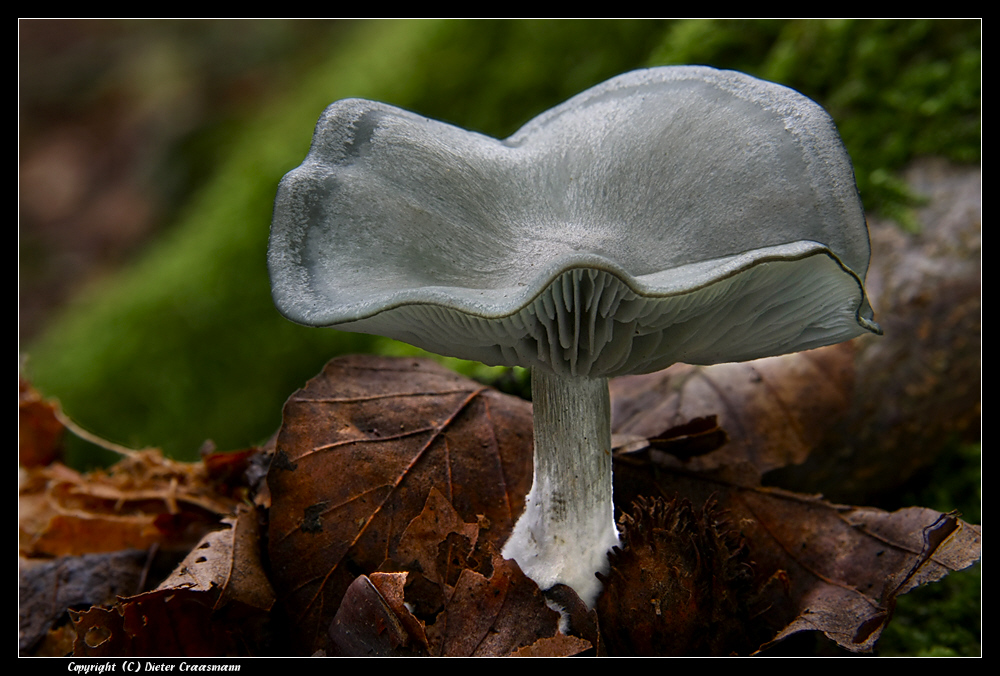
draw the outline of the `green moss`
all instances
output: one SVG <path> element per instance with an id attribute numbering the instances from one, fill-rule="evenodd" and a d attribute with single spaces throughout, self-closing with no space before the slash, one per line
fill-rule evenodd
<path id="1" fill-rule="evenodd" d="M 977 565 L 971 569 L 951 574 L 939 582 L 920 588 L 900 598 L 893 617 L 877 645 L 877 654 L 883 656 L 915 655 L 920 656 L 981 656 L 982 617 L 978 611 L 981 607 L 981 566 Z"/>

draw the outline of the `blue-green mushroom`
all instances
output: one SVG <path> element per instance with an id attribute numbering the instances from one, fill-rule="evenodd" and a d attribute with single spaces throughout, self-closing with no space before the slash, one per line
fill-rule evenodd
<path id="1" fill-rule="evenodd" d="M 614 518 L 608 377 L 659 370 L 674 363 L 713 364 L 801 351 L 880 331 L 863 288 L 870 255 L 868 231 L 850 160 L 831 119 L 820 106 L 793 90 L 732 71 L 683 66 L 631 71 L 594 87 L 531 120 L 508 139 L 498 140 L 376 102 L 353 99 L 333 103 L 319 120 L 309 154 L 279 185 L 267 258 L 276 307 L 297 323 L 393 337 L 437 353 L 499 365 L 531 367 L 534 404 L 534 481 L 526 506 L 502 552 L 543 588 L 566 583 L 591 607 L 602 589 L 595 573 L 607 571 L 607 551 L 619 542 Z"/>

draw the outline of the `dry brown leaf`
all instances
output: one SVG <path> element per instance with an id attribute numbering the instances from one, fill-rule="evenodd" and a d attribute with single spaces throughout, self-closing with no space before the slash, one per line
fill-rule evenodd
<path id="1" fill-rule="evenodd" d="M 55 574 L 54 594 L 33 595 L 30 602 L 22 604 L 21 633 L 22 650 L 39 640 L 38 628 L 46 629 L 72 606 L 95 604 L 82 614 L 70 611 L 75 623 L 52 642 L 53 649 L 66 645 L 72 634 L 75 654 L 108 656 L 173 654 L 182 655 L 239 653 L 245 649 L 246 632 L 225 625 L 235 616 L 247 622 L 247 607 L 265 615 L 274 597 L 261 567 L 256 515 L 242 514 L 228 530 L 212 533 L 192 552 L 175 578 L 156 591 L 141 594 L 156 552 L 168 552 L 168 559 L 191 548 L 227 514 L 234 513 L 246 489 L 235 477 L 246 464 L 246 454 L 211 454 L 205 463 L 183 463 L 166 459 L 157 450 L 135 451 L 105 443 L 78 429 L 53 406 L 45 409 L 68 430 L 120 452 L 122 459 L 108 470 L 82 474 L 57 463 L 20 469 L 19 494 L 19 545 L 26 562 L 19 575 L 22 586 L 43 583 Z M 38 563 L 39 558 L 61 556 L 53 564 Z M 34 418 L 26 422 L 22 417 L 22 441 L 25 427 L 37 426 Z M 42 597 L 49 601 L 44 607 L 35 602 Z M 110 610 L 98 606 L 115 603 Z M 110 575 L 114 583 L 101 582 Z"/>
<path id="2" fill-rule="evenodd" d="M 74 656 L 103 657 L 178 657 L 239 655 L 241 646 L 232 630 L 212 618 L 211 604 L 206 605 L 205 593 L 188 589 L 160 589 L 119 601 L 112 609 L 96 607 L 73 615 L 77 637 L 74 647 Z"/>
<path id="3" fill-rule="evenodd" d="M 426 655 L 449 656 L 564 655 L 577 654 L 593 647 L 587 640 L 557 634 L 559 615 L 548 607 L 545 598 L 534 583 L 523 575 L 514 563 L 495 556 L 493 573 L 489 577 L 468 569 L 463 570 L 442 611 L 435 616 L 433 625 L 427 626 L 414 616 L 404 599 L 408 573 L 375 573 L 370 577 L 361 575 L 349 586 L 329 631 L 330 644 L 326 654 L 337 656 L 403 656 Z"/>
<path id="4" fill-rule="evenodd" d="M 57 556 L 136 549 L 143 550 L 154 544 L 166 549 L 187 550 L 224 515 L 234 512 L 236 501 L 218 494 L 206 476 L 202 465 L 182 463 L 164 458 L 157 450 L 134 452 L 107 470 L 82 474 L 56 463 L 46 467 L 24 470 L 19 497 L 19 541 L 23 556 Z"/>
<path id="5" fill-rule="evenodd" d="M 24 378 L 19 378 L 19 465 L 26 468 L 46 466 L 56 460 L 61 454 L 61 442 L 65 429 L 57 416 L 57 405 L 44 399 Z"/>
<path id="6" fill-rule="evenodd" d="M 113 604 L 117 596 L 128 596 L 139 592 L 149 553 L 128 549 L 127 551 L 33 560 L 19 559 L 19 651 L 22 655 L 35 653 L 36 646 L 56 623 L 64 619 L 67 608 L 83 606 Z"/>
<path id="7" fill-rule="evenodd" d="M 655 438 L 674 428 L 690 425 L 693 421 L 714 418 L 727 437 L 724 443 L 711 451 L 691 458 L 685 467 L 694 472 L 712 472 L 739 467 L 741 472 L 750 469 L 759 476 L 774 469 L 804 462 L 829 425 L 850 406 L 853 386 L 853 349 L 849 343 L 800 353 L 742 363 L 723 364 L 705 367 L 680 364 L 653 374 L 618 378 L 611 381 L 613 429 L 617 436 Z"/>
<path id="8" fill-rule="evenodd" d="M 560 634 L 554 637 L 543 638 L 530 645 L 514 651 L 511 656 L 520 657 L 561 657 L 578 655 L 594 648 L 591 642 L 581 638 Z"/>
<path id="9" fill-rule="evenodd" d="M 426 650 L 428 646 L 424 623 L 415 616 L 408 605 L 405 596 L 405 588 L 409 573 L 373 573 L 370 578 L 373 585 L 400 620 L 415 644 Z"/>
<path id="10" fill-rule="evenodd" d="M 166 458 L 156 449 L 136 451 L 103 440 L 82 429 L 66 417 L 54 403 L 46 402 L 21 380 L 20 431 L 22 446 L 19 480 L 19 543 L 22 556 L 48 557 L 147 548 L 155 544 L 162 549 L 185 551 L 223 516 L 232 513 L 248 491 L 244 475 L 256 448 L 234 453 L 208 453 L 202 463 L 185 463 Z M 55 435 L 66 431 L 121 455 L 121 459 L 110 468 L 82 474 L 59 463 L 43 461 Z"/>
<path id="11" fill-rule="evenodd" d="M 549 610 L 545 595 L 510 561 L 504 561 L 492 546 L 487 546 L 488 561 L 479 562 L 466 558 L 478 538 L 478 524 L 463 523 L 449 502 L 433 488 L 421 513 L 411 521 L 400 540 L 399 552 L 412 552 L 412 560 L 401 554 L 408 567 L 422 573 L 375 573 L 355 579 L 345 595 L 330 630 L 330 655 L 395 655 L 426 654 L 456 656 L 503 656 L 534 645 L 540 640 L 559 638 L 536 647 L 539 655 L 561 650 L 563 655 L 577 654 L 594 646 L 587 638 L 554 637 L 556 615 Z M 564 589 L 567 596 L 559 601 L 563 607 L 581 606 L 577 610 L 585 616 L 589 613 L 569 587 Z M 596 643 L 596 617 L 580 619 L 579 625 L 590 628 Z"/>
<path id="12" fill-rule="evenodd" d="M 41 465 L 36 459 L 42 452 L 38 449 L 22 454 L 36 458 L 22 463 L 19 478 L 19 548 L 22 555 L 28 557 L 66 556 L 133 549 L 144 550 L 154 545 L 163 549 L 185 551 L 216 523 L 219 517 L 232 512 L 241 496 L 231 491 L 219 491 L 225 473 L 216 468 L 213 474 L 204 464 L 183 463 L 166 458 L 156 449 L 136 451 L 104 441 L 81 429 L 63 415 L 55 405 L 43 402 L 37 394 L 22 386 L 22 411 L 35 411 L 27 419 L 21 418 L 21 440 L 37 446 L 39 438 L 56 426 L 120 454 L 121 460 L 108 469 L 82 474 L 57 462 Z M 225 466 L 218 461 L 212 467 Z"/>
<path id="13" fill-rule="evenodd" d="M 936 581 L 955 570 L 959 570 L 975 563 L 980 555 L 981 529 L 961 521 L 953 515 L 943 515 L 929 509 L 915 508 L 886 513 L 879 510 L 838 507 L 841 523 L 829 522 L 830 532 L 810 536 L 825 539 L 823 547 L 808 546 L 795 560 L 807 573 L 803 578 L 815 578 L 801 597 L 799 615 L 774 638 L 775 643 L 798 631 L 820 631 L 843 647 L 855 652 L 871 652 L 885 625 L 891 620 L 897 597 L 920 585 Z"/>
<path id="14" fill-rule="evenodd" d="M 256 514 L 246 506 L 240 505 L 235 517 L 221 520 L 228 528 L 212 532 L 203 537 L 168 578 L 158 586 L 159 590 L 182 589 L 203 592 L 213 597 L 212 608 L 218 610 L 233 602 L 266 612 L 270 610 L 274 600 L 274 592 L 261 564 L 259 530 Z"/>
<path id="15" fill-rule="evenodd" d="M 158 588 L 150 592 L 118 599 L 110 610 L 98 607 L 73 615 L 77 636 L 73 654 L 83 656 L 202 656 L 247 654 L 261 641 L 260 630 L 274 600 L 273 592 L 259 561 L 260 546 L 256 513 L 242 506 L 236 517 L 223 521 L 230 527 L 207 534 Z"/>
<path id="16" fill-rule="evenodd" d="M 427 643 L 421 624 L 401 602 L 406 573 L 382 574 L 379 587 L 367 576 L 359 576 L 348 588 L 329 630 L 329 647 L 326 654 L 333 656 L 407 656 L 426 655 Z"/>
<path id="17" fill-rule="evenodd" d="M 400 561 L 399 545 L 404 532 L 424 509 L 433 488 L 452 505 L 463 523 L 481 524 L 476 546 L 502 544 L 521 509 L 531 481 L 531 415 L 528 403 L 505 396 L 455 374 L 429 361 L 349 356 L 331 361 L 321 374 L 288 400 L 268 479 L 271 496 L 269 551 L 274 584 L 307 654 L 324 647 L 326 631 L 347 588 L 359 574 L 376 572 L 387 561 Z"/>
<path id="18" fill-rule="evenodd" d="M 846 649 L 858 652 L 870 650 L 890 617 L 897 596 L 920 584 L 936 580 L 950 572 L 968 567 L 980 559 L 980 529 L 952 516 L 917 507 L 894 512 L 832 504 L 816 497 L 729 480 L 737 473 L 728 468 L 713 475 L 691 473 L 675 461 L 653 466 L 633 458 L 616 464 L 615 498 L 620 508 L 643 496 L 682 496 L 699 505 L 713 499 L 728 513 L 727 520 L 747 538 L 758 587 L 765 590 L 764 606 L 769 608 L 755 620 L 769 627 L 774 636 L 782 638 L 801 630 L 821 631 Z M 940 542 L 926 535 L 948 523 L 949 535 Z M 743 479 L 752 478 L 753 472 L 746 472 Z"/>
<path id="19" fill-rule="evenodd" d="M 431 488 L 423 511 L 411 521 L 403 533 L 396 551 L 396 560 L 403 569 L 420 572 L 431 582 L 453 586 L 463 568 L 477 568 L 474 563 L 470 565 L 468 559 L 478 542 L 479 525 L 464 523 L 450 503 L 436 488 Z"/>
<path id="20" fill-rule="evenodd" d="M 521 647 L 505 643 L 497 634 L 531 625 L 533 611 L 504 609 L 501 622 L 494 600 L 506 592 L 503 570 L 476 570 L 485 559 L 472 553 L 495 528 L 480 531 L 484 509 L 456 510 L 444 492 L 454 486 L 425 479 L 420 472 L 450 475 L 431 461 L 433 443 L 442 443 L 437 455 L 453 472 L 460 462 L 456 436 L 441 432 L 447 424 L 419 421 L 456 421 L 456 411 L 479 395 L 479 387 L 441 370 L 415 385 L 412 367 L 391 369 L 397 361 L 355 358 L 331 362 L 324 374 L 290 401 L 277 447 L 278 469 L 272 468 L 272 568 L 292 577 L 278 583 L 291 591 L 282 598 L 293 612 L 293 627 L 309 631 L 308 653 L 325 647 L 325 608 L 335 611 L 340 598 L 330 580 L 357 570 L 412 570 L 405 599 L 426 624 L 431 655 L 505 654 Z M 761 468 L 781 465 L 783 451 L 806 452 L 816 425 L 803 423 L 797 434 L 765 437 L 769 424 L 761 424 L 759 448 L 778 452 L 755 454 L 755 445 L 730 443 L 683 461 L 656 449 L 678 444 L 707 450 L 728 435 L 708 417 L 660 435 L 650 452 L 617 455 L 615 489 L 620 507 L 643 495 L 682 495 L 699 505 L 714 497 L 749 541 L 765 612 L 755 620 L 779 637 L 807 628 L 821 631 L 851 650 L 869 650 L 890 616 L 895 597 L 910 587 L 886 580 L 929 581 L 978 559 L 978 530 L 954 520 L 957 533 L 976 535 L 971 542 L 952 536 L 929 551 L 921 544 L 924 531 L 939 514 L 923 510 L 892 513 L 848 507 L 760 485 Z M 786 361 L 771 391 L 784 392 L 788 406 L 778 408 L 783 416 L 803 394 L 814 360 Z M 279 508 L 296 519 L 283 539 L 275 518 Z M 368 425 L 397 427 L 402 419 L 403 434 L 384 439 Z M 378 650 L 412 649 L 413 631 Z M 300 463 L 322 455 L 327 459 L 300 473 Z M 382 596 L 378 604 L 363 602 L 383 614 L 391 606 Z M 528 454 L 526 413 L 520 453 Z M 371 474 L 381 470 L 380 484 L 372 484 Z M 524 646 L 545 634 L 521 638 Z M 400 450 L 400 439 L 418 441 Z M 399 623 L 410 611 L 392 613 Z M 381 490 L 378 501 L 364 499 Z M 352 649 L 374 649 L 371 642 Z M 308 597 L 297 595 L 311 584 Z M 740 381 L 751 387 L 759 378 Z M 412 459 L 420 454 L 427 468 Z M 292 490 L 307 489 L 305 498 Z M 300 547 L 281 549 L 288 542 Z"/>
<path id="21" fill-rule="evenodd" d="M 437 642 L 432 639 L 431 654 L 444 656 L 505 656 L 542 639 L 557 636 L 560 615 L 548 607 L 545 597 L 536 584 L 522 573 L 514 561 L 502 559 L 497 555 L 494 561 L 493 574 L 489 578 L 470 569 L 463 570 L 443 612 L 438 616 L 434 626 Z"/>

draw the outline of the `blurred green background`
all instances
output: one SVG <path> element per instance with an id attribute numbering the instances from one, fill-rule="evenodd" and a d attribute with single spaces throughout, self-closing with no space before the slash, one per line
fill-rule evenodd
<path id="1" fill-rule="evenodd" d="M 619 21 L 20 21 L 20 143 L 19 338 L 24 371 L 43 394 L 58 398 L 71 418 L 98 435 L 133 447 L 158 446 L 177 458 L 194 459 L 206 438 L 226 450 L 258 443 L 278 429 L 283 401 L 336 354 L 367 351 L 413 354 L 415 349 L 380 338 L 300 327 L 280 318 L 271 303 L 264 258 L 273 199 L 280 176 L 303 161 L 320 111 L 334 100 L 349 97 L 373 98 L 497 137 L 507 136 L 535 115 L 598 82 L 636 67 L 690 63 L 735 69 L 790 86 L 821 103 L 831 113 L 852 156 L 866 209 L 913 228 L 911 210 L 919 200 L 895 177 L 912 158 L 930 154 L 969 164 L 980 161 L 981 31 L 980 21 L 794 21 Z M 80 467 L 108 460 L 94 449 L 73 445 L 70 459 Z"/>

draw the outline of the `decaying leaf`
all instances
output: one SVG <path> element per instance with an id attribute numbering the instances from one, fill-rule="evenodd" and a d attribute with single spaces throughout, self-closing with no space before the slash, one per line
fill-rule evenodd
<path id="1" fill-rule="evenodd" d="M 412 543 L 399 550 L 403 533 L 423 510 L 433 488 L 446 498 L 464 523 L 481 524 L 475 547 L 500 546 L 521 510 L 531 482 L 531 417 L 529 404 L 498 393 L 448 371 L 430 361 L 347 356 L 330 362 L 321 374 L 288 400 L 268 479 L 271 496 L 269 550 L 274 585 L 309 653 L 324 647 L 326 631 L 348 586 L 360 574 L 380 571 L 384 562 L 412 556 Z"/>
<path id="2" fill-rule="evenodd" d="M 326 653 L 331 656 L 408 656 L 427 655 L 427 641 L 419 622 L 405 606 L 398 602 L 402 596 L 402 584 L 405 580 L 406 573 L 394 574 L 389 586 L 384 581 L 382 587 L 396 603 L 390 603 L 368 576 L 360 575 L 348 588 L 329 630 L 329 648 Z"/>
<path id="3" fill-rule="evenodd" d="M 489 576 L 464 568 L 454 587 L 448 586 L 448 597 L 433 619 L 433 624 L 426 624 L 412 613 L 407 594 L 407 579 L 411 573 L 375 573 L 370 577 L 361 575 L 349 586 L 329 631 L 330 644 L 327 654 L 341 656 L 404 656 L 427 655 L 442 656 L 573 655 L 591 649 L 592 645 L 588 640 L 558 634 L 559 614 L 548 607 L 546 599 L 534 582 L 524 576 L 513 561 L 505 561 L 494 552 L 492 571 Z"/>
<path id="4" fill-rule="evenodd" d="M 432 654 L 444 656 L 501 656 L 510 654 L 543 639 L 556 637 L 560 615 L 547 606 L 545 597 L 534 582 L 525 576 L 514 562 L 497 557 L 492 574 L 489 578 L 470 569 L 463 570 L 451 596 L 435 624 L 435 634 L 438 639 L 432 646 Z"/>
<path id="5" fill-rule="evenodd" d="M 525 577 L 514 562 L 504 560 L 490 544 L 480 552 L 488 556 L 484 561 L 470 555 L 479 537 L 480 524 L 463 523 L 454 509 L 438 491 L 432 490 L 421 513 L 413 519 L 404 532 L 398 550 L 407 573 L 375 573 L 357 578 L 350 586 L 330 629 L 331 645 L 328 654 L 374 655 L 503 656 L 522 650 L 568 655 L 591 649 L 597 642 L 596 624 L 588 628 L 588 618 L 579 618 L 574 603 L 585 616 L 589 612 L 571 589 L 564 588 L 565 597 L 555 600 L 570 613 L 571 626 L 583 628 L 584 636 L 567 637 L 556 633 L 559 616 L 551 611 L 549 602 L 532 580 Z"/>
<path id="6" fill-rule="evenodd" d="M 767 609 L 754 619 L 779 639 L 801 630 L 820 631 L 850 651 L 869 651 L 890 618 L 896 597 L 918 584 L 938 579 L 948 572 L 968 567 L 980 558 L 980 528 L 928 509 L 912 508 L 892 512 L 832 504 L 817 497 L 730 480 L 735 473 L 727 469 L 714 473 L 693 473 L 674 462 L 647 465 L 633 458 L 616 464 L 616 499 L 621 506 L 644 496 L 682 496 L 698 505 L 713 499 L 727 514 L 727 521 L 747 539 L 758 587 L 768 591 L 761 604 Z M 947 538 L 928 538 L 927 532 L 938 532 L 940 518 L 949 524 Z M 743 481 L 752 480 L 752 472 L 742 476 Z M 767 584 L 773 580 L 781 580 L 781 584 Z"/>
<path id="7" fill-rule="evenodd" d="M 61 442 L 65 429 L 57 417 L 57 405 L 44 399 L 25 379 L 19 377 L 19 466 L 24 467 L 43 467 L 55 461 L 60 455 Z"/>
<path id="8" fill-rule="evenodd" d="M 543 638 L 530 645 L 514 651 L 510 656 L 519 657 L 565 657 L 579 655 L 593 649 L 592 643 L 579 637 L 560 634 L 553 637 Z"/>
<path id="9" fill-rule="evenodd" d="M 454 586 L 462 569 L 477 568 L 477 563 L 468 561 L 478 543 L 479 525 L 464 523 L 454 508 L 436 488 L 432 487 L 422 512 L 412 520 L 402 534 L 396 552 L 396 562 L 405 570 L 421 572 L 427 579 L 435 583 Z"/>
<path id="10" fill-rule="evenodd" d="M 223 516 L 236 512 L 247 487 L 236 477 L 246 465 L 248 454 L 210 454 L 203 463 L 182 463 L 165 458 L 156 450 L 135 451 L 103 442 L 80 430 L 51 404 L 42 409 L 63 428 L 118 452 L 123 458 L 110 469 L 82 474 L 55 462 L 33 462 L 19 471 L 19 547 L 23 562 L 18 571 L 22 592 L 19 644 L 23 652 L 45 639 L 53 650 L 66 650 L 71 643 L 76 655 L 238 654 L 244 651 L 244 633 L 232 631 L 225 623 L 237 614 L 246 621 L 246 607 L 265 615 L 274 598 L 261 566 L 256 517 L 244 513 L 223 531 L 213 533 Z M 185 550 L 191 552 L 175 576 L 155 591 L 141 593 L 150 578 L 162 579 L 161 563 L 172 565 Z M 35 432 L 26 435 L 24 427 L 34 428 L 49 417 L 33 415 L 26 421 L 22 415 L 22 440 L 40 438 Z M 75 622 L 46 637 L 42 635 L 69 610 Z M 200 548 L 191 549 L 204 536 Z M 92 605 L 79 613 L 73 609 Z"/>
<path id="11" fill-rule="evenodd" d="M 141 591 L 142 578 L 150 556 L 149 552 L 127 550 L 118 552 L 59 557 L 54 559 L 19 559 L 19 651 L 22 655 L 31 653 L 54 625 L 63 618 L 68 608 L 113 604 L 117 596 L 128 596 Z"/>
<path id="12" fill-rule="evenodd" d="M 742 363 L 733 363 L 704 367 L 679 364 L 658 373 L 614 379 L 611 383 L 614 433 L 634 439 L 638 437 L 659 438 L 679 427 L 686 428 L 694 421 L 716 419 L 718 427 L 725 431 L 725 441 L 709 451 L 690 458 L 685 465 L 690 471 L 749 470 L 758 476 L 774 469 L 803 462 L 820 441 L 829 421 L 842 414 L 850 405 L 853 386 L 853 349 L 850 343 L 815 350 Z"/>
<path id="13" fill-rule="evenodd" d="M 123 600 L 110 609 L 95 607 L 79 613 L 72 613 L 77 636 L 73 655 L 92 657 L 213 656 L 238 655 L 240 646 L 232 634 L 212 619 L 210 606 L 206 606 L 201 592 L 188 589 L 157 590 Z"/>
<path id="14" fill-rule="evenodd" d="M 247 506 L 240 505 L 234 518 L 223 519 L 222 523 L 230 527 L 207 534 L 158 589 L 189 589 L 213 595 L 215 599 L 213 606 L 216 610 L 234 602 L 266 612 L 270 610 L 274 600 L 274 593 L 261 565 L 259 531 L 256 516 Z"/>
<path id="15" fill-rule="evenodd" d="M 407 632 L 413 639 L 413 644 L 425 649 L 428 645 L 424 623 L 414 615 L 406 600 L 405 589 L 408 573 L 373 573 L 370 578 L 373 585 L 392 610 L 400 619 Z"/>
<path id="16" fill-rule="evenodd" d="M 40 439 L 57 427 L 120 454 L 121 459 L 109 469 L 82 474 L 57 462 L 40 463 L 41 450 L 21 451 L 30 461 L 22 463 L 19 478 L 19 552 L 26 557 L 69 556 L 134 549 L 145 550 L 152 546 L 171 551 L 186 551 L 224 515 L 231 514 L 242 497 L 231 490 L 221 490 L 225 482 L 225 462 L 185 463 L 166 458 L 156 449 L 137 451 L 104 441 L 81 429 L 63 415 L 56 405 L 46 402 L 22 382 L 22 412 L 35 411 L 21 418 L 21 442 L 36 447 Z"/>
<path id="17" fill-rule="evenodd" d="M 243 506 L 236 517 L 223 521 L 230 527 L 207 534 L 164 582 L 154 591 L 118 599 L 112 609 L 96 607 L 73 615 L 77 637 L 74 654 L 84 656 L 199 656 L 252 654 L 260 639 L 261 629 L 274 600 L 273 591 L 260 565 L 259 552 L 260 548 L 256 514 Z"/>
<path id="18" fill-rule="evenodd" d="M 912 508 L 889 514 L 878 510 L 839 507 L 845 527 L 831 526 L 827 540 L 837 539 L 834 551 L 817 551 L 811 556 L 798 556 L 796 563 L 808 568 L 804 578 L 815 577 L 801 598 L 799 615 L 774 638 L 772 644 L 798 631 L 819 630 L 843 647 L 855 652 L 866 652 L 872 649 L 892 615 L 897 597 L 920 585 L 939 580 L 949 572 L 967 567 L 978 560 L 980 553 L 981 530 L 949 514 L 943 515 L 928 509 Z M 822 560 L 812 559 L 817 555 L 827 557 Z M 855 533 L 862 533 L 863 537 L 852 537 Z"/>
<path id="19" fill-rule="evenodd" d="M 219 495 L 200 464 L 182 463 L 165 458 L 156 450 L 132 452 L 108 470 L 82 474 L 57 463 L 44 467 L 25 470 L 21 482 L 19 500 L 19 545 L 23 556 L 60 556 L 134 549 L 144 550 L 154 544 L 164 549 L 187 550 L 224 515 L 234 511 L 236 502 L 230 497 Z"/>
<path id="20" fill-rule="evenodd" d="M 324 649 L 327 612 L 335 613 L 342 594 L 333 582 L 356 571 L 407 571 L 406 603 L 425 628 L 429 654 L 501 654 L 506 644 L 479 641 L 503 632 L 493 622 L 493 602 L 506 579 L 500 570 L 484 570 L 483 546 L 503 538 L 513 519 L 503 511 L 504 530 L 497 531 L 487 503 L 472 509 L 452 505 L 459 462 L 458 412 L 480 395 L 478 386 L 425 365 L 416 383 L 410 361 L 353 358 L 333 361 L 321 376 L 290 400 L 269 478 L 272 494 L 271 555 L 280 597 L 292 612 L 294 627 L 305 628 L 311 641 L 302 650 Z M 775 418 L 747 436 L 742 409 L 730 410 L 737 434 L 706 416 L 677 430 L 662 430 L 644 450 L 616 456 L 615 492 L 620 509 L 641 496 L 683 496 L 698 505 L 714 499 L 750 546 L 758 598 L 753 622 L 769 631 L 764 637 L 782 637 L 804 629 L 819 630 L 852 651 L 869 650 L 890 617 L 895 597 L 915 584 L 970 565 L 979 558 L 978 529 L 956 520 L 955 532 L 927 553 L 922 534 L 940 515 L 929 510 L 886 512 L 845 506 L 761 485 L 762 469 L 778 467 L 797 454 L 808 455 L 823 405 L 846 405 L 849 395 L 832 387 L 827 396 L 814 396 L 816 411 L 798 403 L 802 420 L 792 431 Z M 819 367 L 814 356 L 775 364 L 771 390 L 787 404 L 776 409 L 784 416 L 810 387 L 809 374 Z M 357 602 L 382 615 L 392 605 L 365 586 Z M 818 354 L 827 369 L 849 364 L 850 348 Z M 406 631 L 378 651 L 414 650 L 415 633 Z M 527 414 L 523 414 L 524 433 L 510 442 L 529 453 Z M 753 388 L 761 377 L 747 377 L 723 391 Z M 680 459 L 669 453 L 674 443 L 699 450 Z M 531 612 L 504 620 L 503 627 L 525 626 Z M 644 595 L 642 577 L 635 579 L 637 597 Z M 382 436 L 375 425 L 401 432 Z M 394 621 L 402 623 L 408 614 L 393 611 Z M 442 482 L 424 479 L 428 473 L 446 477 Z M 351 649 L 375 650 L 375 641 Z M 354 577 L 336 584 L 359 584 Z M 494 486 L 506 478 L 493 474 Z"/>

